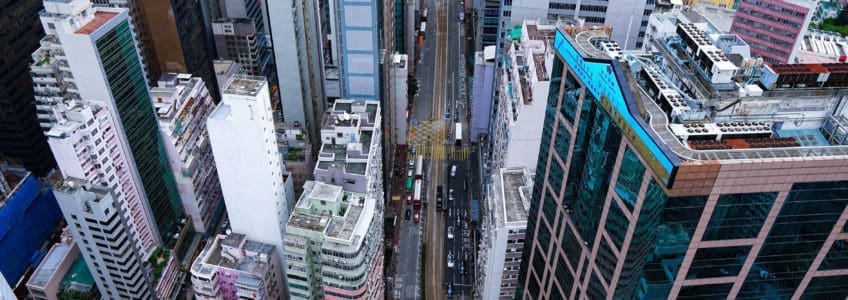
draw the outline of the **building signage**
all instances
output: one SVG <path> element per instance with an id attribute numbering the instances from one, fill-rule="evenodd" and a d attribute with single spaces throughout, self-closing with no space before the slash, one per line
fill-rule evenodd
<path id="1" fill-rule="evenodd" d="M 561 31 L 557 31 L 554 42 L 555 49 L 585 85 L 595 98 L 600 100 L 601 105 L 608 113 L 619 127 L 624 135 L 628 138 L 645 161 L 649 164 L 655 175 L 668 185 L 674 166 L 671 161 L 655 142 L 629 112 L 620 86 L 617 80 L 611 63 L 586 61 L 568 40 L 564 36 Z"/>

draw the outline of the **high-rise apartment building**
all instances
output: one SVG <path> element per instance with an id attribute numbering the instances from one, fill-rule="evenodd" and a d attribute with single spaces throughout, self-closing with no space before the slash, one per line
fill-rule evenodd
<path id="1" fill-rule="evenodd" d="M 631 298 L 844 298 L 848 293 L 848 263 L 844 229 L 848 215 L 848 150 L 842 93 L 848 90 L 843 79 L 848 70 L 841 64 L 737 66 L 694 25 L 678 24 L 677 37 L 657 41 L 657 57 L 624 54 L 605 43 L 607 31 L 573 27 L 558 29 L 554 41 L 555 55 L 542 139 L 530 209 L 517 296 L 522 299 Z M 759 79 L 733 77 L 758 70 Z M 695 69 L 681 68 L 680 60 Z"/>
<path id="2" fill-rule="evenodd" d="M 37 176 L 46 176 L 55 165 L 44 136 L 38 125 L 36 114 L 36 107 L 33 101 L 32 77 L 28 76 L 27 62 L 30 54 L 38 48 L 38 42 L 44 35 L 42 28 L 37 24 L 38 14 L 43 8 L 41 0 L 5 0 L 0 3 L 0 25 L 4 30 L 0 37 L 0 44 L 4 45 L 0 50 L 0 57 L 4 57 L 4 63 L 0 64 L 0 155 L 18 160 Z"/>
<path id="3" fill-rule="evenodd" d="M 767 64 L 793 63 L 799 44 L 803 43 L 802 34 L 808 27 L 817 1 L 807 0 L 766 0 L 760 1 L 744 0 L 739 2 L 730 32 L 738 35 L 751 46 L 751 51 L 753 55 L 762 57 Z"/>
<path id="4" fill-rule="evenodd" d="M 485 208 L 492 213 L 484 214 L 480 226 L 481 235 L 479 241 L 480 253 L 478 257 L 475 276 L 479 299 L 512 299 L 515 294 L 518 281 L 519 268 L 521 264 L 522 250 L 526 241 L 527 212 L 529 208 L 534 174 L 523 168 L 508 169 L 504 168 L 495 173 L 492 178 L 493 188 L 489 189 L 486 197 Z"/>
<path id="5" fill-rule="evenodd" d="M 206 120 L 216 106 L 205 83 L 201 78 L 186 74 L 166 73 L 157 82 L 158 86 L 151 89 L 151 98 L 158 118 L 160 130 L 170 165 L 172 175 L 175 179 L 186 216 L 190 219 L 196 232 L 212 234 L 224 207 L 223 198 L 206 126 Z"/>
<path id="6" fill-rule="evenodd" d="M 326 99 L 324 91 L 323 65 L 325 61 L 322 44 L 327 37 L 325 33 L 321 31 L 321 18 L 318 1 L 266 0 L 264 6 L 267 17 L 267 25 L 274 53 L 274 63 L 277 73 L 276 79 L 280 86 L 272 86 L 272 93 L 279 94 L 284 121 L 288 123 L 299 123 L 308 131 L 310 136 L 318 136 L 321 121 L 326 105 Z M 335 9 L 322 7 L 322 9 Z"/>
<path id="7" fill-rule="evenodd" d="M 231 233 L 226 235 L 219 235 L 213 238 L 195 260 L 191 268 L 193 294 L 194 298 L 203 300 L 212 299 L 286 299 L 282 288 L 285 284 L 281 269 L 281 263 L 275 246 L 250 240 L 243 234 Z"/>
<path id="8" fill-rule="evenodd" d="M 222 100 L 206 121 L 208 132 L 231 227 L 234 232 L 246 235 L 248 239 L 275 246 L 282 262 L 282 249 L 286 221 L 293 205 L 293 189 L 291 179 L 284 166 L 279 151 L 270 101 L 269 86 L 263 77 L 238 76 L 230 80 L 223 91 Z"/>
<path id="9" fill-rule="evenodd" d="M 383 193 L 381 132 L 381 108 L 379 102 L 374 100 L 356 100 L 338 99 L 332 109 L 325 115 L 321 132 L 321 149 L 318 155 L 318 160 L 314 172 L 314 180 L 343 187 L 347 191 L 366 194 L 376 199 L 382 205 Z"/>
<path id="10" fill-rule="evenodd" d="M 273 54 L 265 41 L 265 35 L 260 32 L 254 21 L 248 18 L 233 18 L 225 19 L 216 19 L 212 24 L 212 31 L 218 55 L 220 59 L 236 61 L 241 64 L 246 74 L 257 76 L 277 76 L 270 65 Z"/>
<path id="11" fill-rule="evenodd" d="M 135 246 L 137 237 L 124 217 L 125 212 L 114 196 L 112 190 L 106 187 L 94 185 L 80 179 L 68 178 L 55 189 L 56 197 L 75 240 L 103 298 L 128 299 L 150 299 L 153 294 L 153 288 L 145 271 L 144 258 Z"/>
<path id="12" fill-rule="evenodd" d="M 37 58 L 35 65 L 44 60 L 60 72 L 54 81 L 36 81 L 36 88 L 65 90 L 73 93 L 55 97 L 37 98 L 38 102 L 49 98 L 50 108 L 75 107 L 79 102 L 66 99 L 84 99 L 92 102 L 106 111 L 114 126 L 113 136 L 115 141 L 97 155 L 117 155 L 110 151 L 120 151 L 124 161 L 136 167 L 118 167 L 84 159 L 79 161 L 97 167 L 99 172 L 114 173 L 117 179 L 108 176 L 95 180 L 83 174 L 72 175 L 101 184 L 105 181 L 119 180 L 128 185 L 120 187 L 105 184 L 115 190 L 119 197 L 138 193 L 142 210 L 126 209 L 136 215 L 148 209 L 147 217 L 153 224 L 153 240 L 157 243 L 175 235 L 183 211 L 167 163 L 167 157 L 161 139 L 147 84 L 130 27 L 127 10 L 118 8 L 92 7 L 88 0 L 44 0 L 45 9 L 40 16 L 46 35 L 42 42 L 43 46 L 32 55 Z M 56 156 L 64 155 L 70 159 L 77 155 L 74 151 L 59 155 L 54 152 Z M 125 188 L 133 184 L 135 192 L 129 193 Z M 88 172 L 92 169 L 74 169 L 76 173 Z M 150 240 L 141 232 L 141 240 L 146 241 Z M 54 119 L 59 123 L 59 115 L 54 111 Z M 80 126 L 92 126 L 87 121 Z M 94 139 L 94 144 L 103 142 Z M 62 170 L 67 176 L 69 171 Z"/>
<path id="13" fill-rule="evenodd" d="M 491 155 L 492 169 L 509 168 L 526 168 L 534 170 L 541 140 L 547 94 L 550 83 L 550 70 L 555 55 L 548 49 L 552 46 L 556 25 L 550 23 L 546 24 L 538 21 L 525 21 L 521 28 L 519 40 L 507 44 L 503 59 L 504 63 L 498 71 L 500 82 L 496 85 L 499 91 L 493 112 L 490 131 Z"/>
<path id="14" fill-rule="evenodd" d="M 145 198 L 140 181 L 133 174 L 138 171 L 119 140 L 117 127 L 108 109 L 96 103 L 76 100 L 71 100 L 64 103 L 58 104 L 53 108 L 59 116 L 58 120 L 46 135 L 63 177 L 84 179 L 91 183 L 108 187 L 112 189 L 116 201 L 128 215 L 125 216 L 139 243 L 138 247 L 142 253 L 146 253 L 159 243 L 159 237 Z"/>
<path id="15" fill-rule="evenodd" d="M 287 224 L 288 230 L 285 239 L 285 249 L 289 295 L 293 299 L 382 299 L 384 291 L 383 280 L 383 221 L 379 200 L 365 194 L 350 192 L 337 185 L 308 181 L 304 186 L 304 190 Z"/>

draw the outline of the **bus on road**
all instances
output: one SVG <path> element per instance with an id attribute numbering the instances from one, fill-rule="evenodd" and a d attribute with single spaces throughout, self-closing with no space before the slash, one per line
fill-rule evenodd
<path id="1" fill-rule="evenodd" d="M 422 188 L 423 182 L 421 179 L 417 179 L 414 183 L 413 204 L 413 206 L 416 210 L 420 208 L 422 200 Z"/>
<path id="2" fill-rule="evenodd" d="M 412 170 L 409 170 L 405 181 L 405 188 L 407 191 L 411 191 L 413 187 L 413 175 Z"/>

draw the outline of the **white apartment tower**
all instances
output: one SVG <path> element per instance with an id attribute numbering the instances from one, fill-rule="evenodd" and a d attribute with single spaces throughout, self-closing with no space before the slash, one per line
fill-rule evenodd
<path id="1" fill-rule="evenodd" d="M 124 211 L 116 200 L 110 188 L 94 185 L 80 179 L 68 178 L 53 191 L 74 238 L 101 294 L 104 299 L 150 299 L 153 291 L 145 274 L 142 255 L 138 252 L 134 242 L 136 238 L 124 216 Z"/>
<path id="2" fill-rule="evenodd" d="M 533 183 L 533 173 L 529 172 L 524 168 L 501 169 L 492 176 L 493 188 L 489 190 L 486 203 L 486 209 L 489 213 L 483 214 L 481 225 L 480 247 L 475 275 L 478 294 L 475 298 L 486 299 L 513 299 L 517 285 L 525 238 L 530 200 Z"/>
<path id="3" fill-rule="evenodd" d="M 175 190 L 174 183 L 164 176 L 170 170 L 164 159 L 166 155 L 158 145 L 160 136 L 141 62 L 132 34 L 126 9 L 93 7 L 89 0 L 44 0 L 44 11 L 39 15 L 45 34 L 39 49 L 34 52 L 33 76 L 39 118 L 46 131 L 60 123 L 67 107 L 76 106 L 65 102 L 77 99 L 96 104 L 108 114 L 114 128 L 112 132 L 114 137 L 105 152 L 120 151 L 124 153 L 109 153 L 124 157 L 128 166 L 117 169 L 117 176 L 123 184 L 132 185 L 141 197 L 144 214 L 128 209 L 140 218 L 146 218 L 153 224 L 152 239 L 156 244 L 161 244 L 162 240 L 174 236 L 178 230 L 182 209 L 178 196 L 168 191 Z M 91 167 L 106 169 L 110 166 L 101 161 Z M 125 188 L 106 184 L 121 194 Z M 71 157 L 72 153 L 58 153 L 54 156 Z M 72 174 L 67 175 L 94 180 L 81 174 Z M 87 163 L 82 156 L 80 164 Z M 142 234 L 143 241 L 150 240 Z M 93 144 L 102 142 L 94 139 Z M 113 180 L 107 177 L 101 180 Z"/>
<path id="4" fill-rule="evenodd" d="M 151 97 L 158 119 L 164 146 L 168 156 L 172 173 L 179 191 L 184 211 L 197 232 L 207 232 L 214 229 L 215 219 L 224 207 L 220 184 L 206 126 L 206 120 L 216 106 L 202 78 L 186 74 L 166 73 L 157 82 L 158 86 L 151 89 Z"/>
<path id="5" fill-rule="evenodd" d="M 500 91 L 491 126 L 492 160 L 492 169 L 509 168 L 522 168 L 535 169 L 540 146 L 549 86 L 554 55 L 551 49 L 556 28 L 555 24 L 542 24 L 537 21 L 524 21 L 520 38 L 507 44 L 503 58 L 504 63 L 499 70 L 498 82 L 496 88 Z"/>
<path id="6" fill-rule="evenodd" d="M 143 254 L 156 245 L 156 232 L 149 216 L 142 192 L 133 182 L 131 174 L 135 164 L 131 163 L 118 139 L 116 128 L 113 119 L 107 109 L 96 103 L 77 100 L 70 100 L 53 106 L 58 119 L 46 134 L 49 144 L 63 177 L 83 179 L 92 184 L 105 186 L 114 191 L 112 195 L 123 211 L 130 227 L 136 237 L 137 246 Z"/>
<path id="7" fill-rule="evenodd" d="M 318 1 L 268 0 L 262 0 L 273 50 L 279 85 L 272 91 L 279 94 L 282 111 L 285 122 L 304 124 L 310 136 L 317 136 L 320 123 L 326 104 L 324 89 L 322 45 L 326 39 L 321 33 L 319 25 L 319 12 Z"/>
<path id="8" fill-rule="evenodd" d="M 222 101 L 207 119 L 207 127 L 232 231 L 246 235 L 248 239 L 275 246 L 282 260 L 283 239 L 285 232 L 285 224 L 293 205 L 293 189 L 290 176 L 285 170 L 278 147 L 270 100 L 268 84 L 264 77 L 234 77 L 223 90 Z"/>

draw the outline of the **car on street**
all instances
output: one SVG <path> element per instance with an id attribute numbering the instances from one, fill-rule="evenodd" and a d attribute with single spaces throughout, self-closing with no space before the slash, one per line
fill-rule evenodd
<path id="1" fill-rule="evenodd" d="M 408 205 L 412 204 L 412 196 L 410 195 L 409 194 L 406 198 L 406 204 Z"/>
<path id="2" fill-rule="evenodd" d="M 465 266 L 465 261 L 461 261 L 460 264 L 460 273 L 463 274 L 466 272 Z"/>
<path id="3" fill-rule="evenodd" d="M 454 266 L 454 259 L 452 254 L 448 254 L 447 259 L 447 267 L 449 268 L 453 268 Z"/>
<path id="4" fill-rule="evenodd" d="M 453 289 L 453 284 L 449 283 L 447 285 L 447 295 L 448 297 L 452 297 L 454 292 Z"/>
<path id="5" fill-rule="evenodd" d="M 466 179 L 464 182 L 464 190 L 467 191 L 468 187 L 468 183 Z"/>
<path id="6" fill-rule="evenodd" d="M 410 153 L 412 154 L 416 154 L 416 147 L 414 146 L 413 145 L 410 149 Z"/>
<path id="7" fill-rule="evenodd" d="M 450 119 L 450 112 L 451 111 L 447 110 L 445 112 L 445 119 Z"/>
<path id="8" fill-rule="evenodd" d="M 449 197 L 449 201 L 454 201 L 454 197 L 453 194 L 450 194 Z"/>
<path id="9" fill-rule="evenodd" d="M 457 166 L 456 165 L 452 165 L 450 175 L 451 178 L 456 177 Z"/>
<path id="10" fill-rule="evenodd" d="M 461 226 L 461 219 L 459 214 L 457 212 L 456 219 L 456 225 L 459 229 Z"/>
<path id="11" fill-rule="evenodd" d="M 420 215 L 417 211 L 414 215 L 414 220 L 413 218 L 414 223 L 419 223 L 420 221 Z"/>
<path id="12" fill-rule="evenodd" d="M 453 231 L 453 227 L 451 226 L 450 225 L 447 229 L 447 238 L 449 239 L 453 239 L 454 235 Z"/>
<path id="13" fill-rule="evenodd" d="M 410 220 L 411 216 L 411 209 L 407 208 L 405 212 L 405 218 L 406 220 Z"/>
<path id="14" fill-rule="evenodd" d="M 408 162 L 409 167 L 412 168 L 415 166 L 415 159 L 409 159 Z"/>

